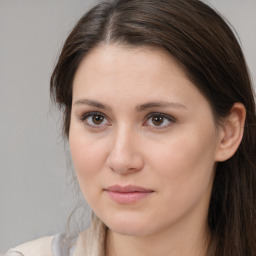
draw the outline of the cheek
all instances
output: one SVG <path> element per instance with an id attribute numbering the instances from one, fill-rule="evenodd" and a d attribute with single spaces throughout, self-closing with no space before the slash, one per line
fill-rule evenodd
<path id="1" fill-rule="evenodd" d="M 92 193 L 89 191 L 96 185 L 98 176 L 102 170 L 106 157 L 106 150 L 106 143 L 104 148 L 104 143 L 100 140 L 93 140 L 91 137 L 87 138 L 84 134 L 76 133 L 71 132 L 69 138 L 69 142 L 71 154 L 76 173 L 79 184 L 82 191 L 84 195 Z"/>
<path id="2" fill-rule="evenodd" d="M 175 205 L 178 205 L 194 201 L 200 199 L 211 186 L 213 178 L 214 165 L 215 145 L 214 147 L 215 135 L 211 129 L 210 131 L 203 134 L 193 132 L 185 134 L 181 133 L 181 136 L 175 136 L 175 138 L 170 140 L 170 142 L 158 147 L 156 151 L 151 153 L 151 165 L 153 170 L 157 170 L 157 178 L 159 182 L 159 185 L 168 200 L 174 202 Z"/>

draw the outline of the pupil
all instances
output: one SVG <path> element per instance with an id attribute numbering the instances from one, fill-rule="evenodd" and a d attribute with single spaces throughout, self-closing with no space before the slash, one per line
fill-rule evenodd
<path id="1" fill-rule="evenodd" d="M 161 116 L 157 117 L 154 117 L 152 121 L 153 121 L 154 125 L 158 126 L 162 124 L 163 122 L 163 117 L 159 117 Z"/>
<path id="2" fill-rule="evenodd" d="M 93 118 L 93 122 L 96 124 L 101 124 L 103 121 L 103 116 L 99 115 L 95 115 Z"/>

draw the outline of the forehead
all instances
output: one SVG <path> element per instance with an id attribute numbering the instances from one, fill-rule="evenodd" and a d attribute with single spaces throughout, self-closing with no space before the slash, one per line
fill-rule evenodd
<path id="1" fill-rule="evenodd" d="M 165 51 L 157 48 L 149 47 L 128 47 L 109 44 L 111 45 L 101 45 L 93 49 L 81 62 L 74 77 L 73 88 L 73 102 L 85 98 L 95 100 L 99 100 L 108 105 L 111 104 L 118 106 L 123 105 L 127 106 L 136 104 L 138 105 L 147 102 L 161 101 L 178 102 L 183 105 L 200 104 L 209 105 L 208 100 L 203 96 L 199 90 L 190 80 L 182 69 L 172 57 Z"/>
<path id="2" fill-rule="evenodd" d="M 168 53 L 161 49 L 146 46 L 140 47 L 135 47 L 135 48 L 117 45 L 100 45 L 89 52 L 81 62 L 74 77 L 74 87 L 84 86 L 88 87 L 93 84 L 94 90 L 100 84 L 105 84 L 123 86 L 127 83 L 133 84 L 140 86 L 144 84 L 155 83 L 155 87 L 157 88 L 159 84 L 166 80 L 170 81 L 170 74 L 176 83 L 185 81 L 192 84 L 187 77 L 179 65 L 171 57 Z"/>

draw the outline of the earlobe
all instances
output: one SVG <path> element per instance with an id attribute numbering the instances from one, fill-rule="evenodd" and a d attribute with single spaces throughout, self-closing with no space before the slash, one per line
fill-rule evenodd
<path id="1" fill-rule="evenodd" d="M 239 103 L 235 103 L 231 109 L 229 114 L 224 120 L 219 132 L 219 139 L 217 147 L 216 156 L 216 161 L 221 162 L 226 160 L 230 158 L 234 155 L 238 148 L 240 144 L 243 137 L 244 130 L 244 126 L 246 115 L 246 110 L 243 104 Z"/>

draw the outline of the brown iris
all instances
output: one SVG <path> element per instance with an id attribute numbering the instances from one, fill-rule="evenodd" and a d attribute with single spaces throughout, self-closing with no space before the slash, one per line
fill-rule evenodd
<path id="1" fill-rule="evenodd" d="M 97 125 L 99 125 L 104 121 L 104 117 L 101 115 L 94 115 L 92 118 L 93 123 Z"/>
<path id="2" fill-rule="evenodd" d="M 164 117 L 158 116 L 154 116 L 156 117 L 152 117 L 152 123 L 156 126 L 160 126 L 164 121 Z"/>

